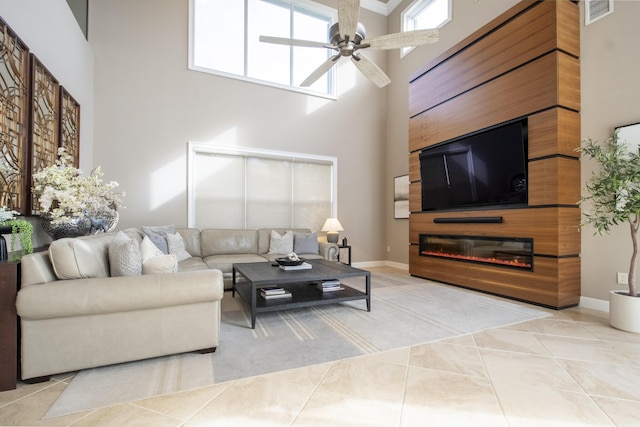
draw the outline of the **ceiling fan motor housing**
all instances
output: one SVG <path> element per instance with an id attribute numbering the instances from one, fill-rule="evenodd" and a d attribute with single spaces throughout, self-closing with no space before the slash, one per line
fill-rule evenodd
<path id="1" fill-rule="evenodd" d="M 337 22 L 331 26 L 329 32 L 329 36 L 330 44 L 337 46 L 340 45 L 341 39 L 339 28 L 339 22 Z M 364 25 L 358 22 L 356 32 L 354 36 L 354 39 L 349 41 L 357 45 L 360 44 L 363 39 L 365 39 L 366 31 Z"/>

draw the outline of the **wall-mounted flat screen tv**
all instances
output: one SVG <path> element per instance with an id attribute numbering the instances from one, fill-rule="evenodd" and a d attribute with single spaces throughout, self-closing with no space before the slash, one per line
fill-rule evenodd
<path id="1" fill-rule="evenodd" d="M 424 149 L 420 154 L 420 165 L 422 192 L 422 211 L 428 211 L 454 209 L 464 209 L 487 208 L 527 204 L 527 119 L 508 122 L 485 129 Z"/>

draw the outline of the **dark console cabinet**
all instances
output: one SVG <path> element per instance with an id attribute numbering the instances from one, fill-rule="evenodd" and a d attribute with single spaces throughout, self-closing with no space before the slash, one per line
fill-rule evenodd
<path id="1" fill-rule="evenodd" d="M 15 389 L 17 377 L 18 331 L 17 317 L 15 304 L 19 278 L 19 262 L 14 262 L 0 261 L 0 391 Z"/>

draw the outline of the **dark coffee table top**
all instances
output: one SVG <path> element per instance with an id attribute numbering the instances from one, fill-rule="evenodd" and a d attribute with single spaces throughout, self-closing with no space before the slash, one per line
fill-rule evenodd
<path id="1" fill-rule="evenodd" d="M 277 266 L 272 266 L 271 262 L 241 263 L 233 264 L 233 269 L 255 285 L 268 285 L 282 283 L 287 283 L 306 282 L 348 277 L 365 276 L 370 276 L 370 272 L 365 270 L 358 269 L 342 263 L 317 259 L 305 261 L 313 266 L 311 269 L 296 270 L 284 270 Z"/>

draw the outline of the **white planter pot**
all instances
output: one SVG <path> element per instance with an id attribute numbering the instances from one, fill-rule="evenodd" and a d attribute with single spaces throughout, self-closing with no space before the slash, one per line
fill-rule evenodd
<path id="1" fill-rule="evenodd" d="M 640 297 L 631 297 L 625 294 L 617 293 L 621 291 L 610 291 L 609 300 L 610 304 L 609 309 L 609 317 L 610 325 L 614 328 L 629 332 L 640 333 Z"/>

